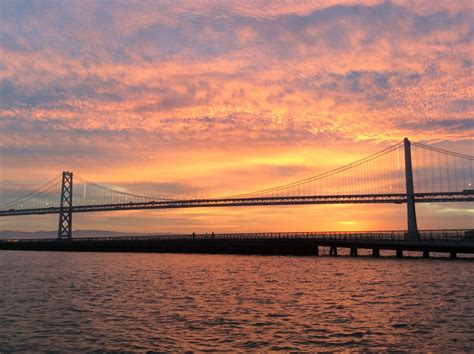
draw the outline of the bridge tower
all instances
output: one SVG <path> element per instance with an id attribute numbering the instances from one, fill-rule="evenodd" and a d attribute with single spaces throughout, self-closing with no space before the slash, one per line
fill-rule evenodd
<path id="1" fill-rule="evenodd" d="M 62 172 L 61 197 L 60 204 L 59 223 L 58 230 L 57 239 L 72 239 L 72 209 L 73 187 L 73 172 Z"/>
<path id="2" fill-rule="evenodd" d="M 416 212 L 415 205 L 414 192 L 413 175 L 411 155 L 411 144 L 408 138 L 404 138 L 404 143 L 405 167 L 406 188 L 407 206 L 408 234 L 407 235 L 409 239 L 418 239 L 419 235 L 417 225 Z"/>

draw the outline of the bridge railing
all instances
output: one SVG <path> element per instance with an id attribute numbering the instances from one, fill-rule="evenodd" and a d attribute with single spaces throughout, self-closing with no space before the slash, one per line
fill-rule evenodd
<path id="1" fill-rule="evenodd" d="M 291 240 L 295 239 L 308 240 L 318 240 L 322 241 L 326 240 L 369 241 L 407 241 L 407 236 L 406 231 L 395 231 L 350 232 L 279 232 L 257 233 L 234 233 L 214 234 L 210 233 L 202 234 L 159 234 L 137 235 L 121 235 L 119 236 L 76 238 L 71 241 L 83 242 L 88 241 L 94 242 L 111 241 L 136 241 L 141 240 L 145 241 L 176 240 L 240 240 L 244 239 L 263 240 L 270 239 Z M 459 229 L 451 229 L 449 230 L 426 230 L 420 231 L 420 236 L 418 241 L 424 242 L 435 241 L 460 241 L 465 240 L 468 233 L 473 233 L 473 230 Z M 15 240 L 0 240 L 0 242 L 40 242 L 51 241 L 51 239 L 19 239 Z"/>

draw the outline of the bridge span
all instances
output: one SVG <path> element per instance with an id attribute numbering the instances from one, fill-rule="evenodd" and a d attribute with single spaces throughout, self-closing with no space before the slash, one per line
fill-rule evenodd
<path id="1" fill-rule="evenodd" d="M 419 232 L 419 239 L 407 239 L 405 231 L 340 232 L 293 232 L 265 233 L 189 234 L 160 234 L 139 236 L 135 235 L 129 235 L 105 237 L 73 238 L 69 240 L 43 239 L 22 239 L 0 240 L 0 250 L 64 251 L 87 252 L 146 252 L 169 253 L 249 254 L 268 255 L 319 255 L 322 248 L 327 248 L 329 256 L 338 256 L 338 250 L 347 249 L 350 256 L 358 256 L 360 249 L 368 249 L 373 257 L 379 257 L 381 251 L 393 251 L 393 255 L 399 258 L 403 257 L 403 252 L 421 252 L 424 258 L 428 258 L 434 253 L 446 253 L 451 258 L 456 258 L 459 253 L 466 254 L 474 254 L 474 230 L 425 230 Z"/>
<path id="2" fill-rule="evenodd" d="M 229 198 L 207 199 L 174 200 L 162 201 L 133 202 L 118 204 L 79 205 L 71 207 L 71 211 L 75 213 L 129 210 L 163 209 L 186 208 L 215 207 L 250 206 L 285 205 L 326 204 L 362 204 L 393 203 L 398 204 L 407 203 L 407 198 L 406 194 L 369 194 L 365 195 L 299 196 L 267 197 L 251 198 Z M 474 191 L 466 190 L 457 192 L 419 193 L 413 193 L 414 201 L 420 203 L 443 202 L 470 202 L 474 201 Z M 47 208 L 21 209 L 0 210 L 0 216 L 36 215 L 57 214 L 61 211 L 60 207 L 51 207 Z"/>
<path id="3" fill-rule="evenodd" d="M 448 151 L 417 143 L 411 143 L 406 137 L 403 141 L 367 157 L 336 169 L 291 183 L 253 192 L 216 198 L 186 198 L 174 199 L 133 194 L 94 183 L 66 171 L 33 192 L 0 206 L 0 217 L 54 214 L 59 214 L 57 239 L 72 239 L 72 217 L 75 213 L 135 210 L 210 207 L 236 207 L 315 204 L 374 204 L 385 203 L 406 204 L 407 227 L 406 238 L 419 239 L 415 203 L 474 202 L 474 156 Z"/>

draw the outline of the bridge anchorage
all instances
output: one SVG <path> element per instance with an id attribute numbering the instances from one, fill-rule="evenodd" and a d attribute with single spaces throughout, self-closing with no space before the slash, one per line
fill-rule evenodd
<path id="1" fill-rule="evenodd" d="M 74 213 L 129 210 L 209 207 L 320 204 L 407 203 L 407 227 L 404 238 L 408 241 L 420 240 L 420 233 L 417 226 L 416 203 L 463 202 L 474 202 L 473 172 L 474 156 L 457 153 L 418 143 L 412 143 L 406 137 L 403 141 L 367 157 L 336 169 L 291 183 L 248 193 L 209 199 L 170 199 L 138 195 L 112 189 L 86 180 L 70 172 L 64 172 L 33 192 L 0 206 L 0 216 L 11 216 L 55 214 L 59 215 L 58 231 L 57 238 L 61 240 L 72 240 L 72 219 Z"/>

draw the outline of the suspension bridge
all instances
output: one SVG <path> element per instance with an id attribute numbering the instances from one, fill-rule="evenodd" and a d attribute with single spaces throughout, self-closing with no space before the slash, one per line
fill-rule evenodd
<path id="1" fill-rule="evenodd" d="M 58 214 L 59 218 L 57 240 L 72 240 L 72 221 L 74 213 L 147 209 L 161 209 L 207 207 L 233 207 L 284 205 L 317 204 L 400 203 L 407 204 L 407 231 L 403 234 L 407 241 L 421 240 L 416 217 L 416 203 L 474 202 L 473 172 L 474 156 L 450 151 L 419 143 L 412 143 L 406 137 L 403 141 L 360 160 L 333 170 L 291 183 L 252 192 L 217 198 L 176 199 L 146 196 L 129 193 L 91 182 L 70 172 L 64 172 L 32 192 L 0 206 L 0 217 L 54 214 Z"/>

